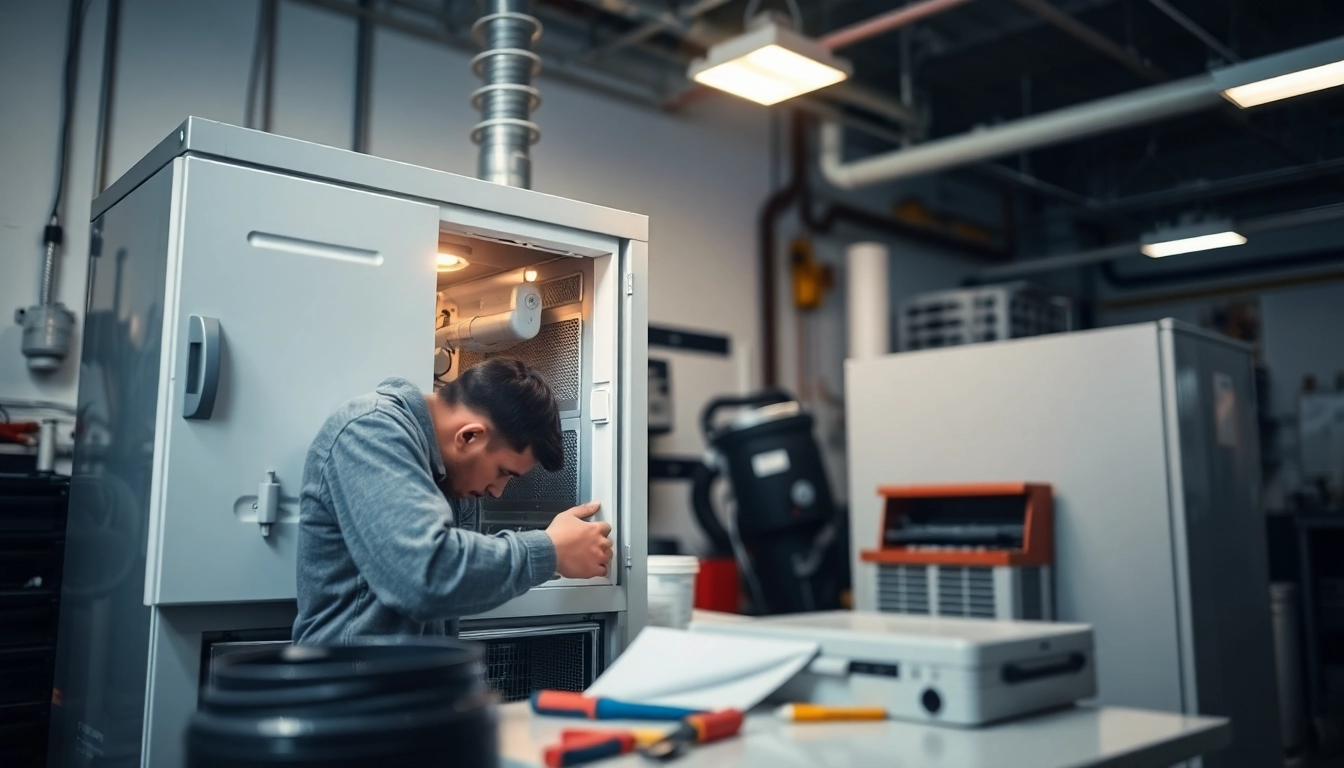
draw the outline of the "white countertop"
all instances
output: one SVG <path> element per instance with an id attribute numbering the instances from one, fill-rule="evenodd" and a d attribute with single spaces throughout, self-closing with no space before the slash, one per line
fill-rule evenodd
<path id="1" fill-rule="evenodd" d="M 976 729 L 951 728 L 905 722 L 801 724 L 784 723 L 765 713 L 750 715 L 739 737 L 695 748 L 673 764 L 685 768 L 798 768 L 816 766 L 835 768 L 883 766 L 902 768 L 1165 768 L 1181 761 L 1221 749 L 1231 742 L 1228 720 L 1113 707 L 1075 707 Z M 500 707 L 501 754 L 507 767 L 540 766 L 544 747 L 556 741 L 564 728 L 618 728 L 635 725 L 669 728 L 667 723 L 656 724 L 535 717 L 526 701 Z M 652 764 L 635 754 L 593 763 L 604 768 L 648 768 Z"/>

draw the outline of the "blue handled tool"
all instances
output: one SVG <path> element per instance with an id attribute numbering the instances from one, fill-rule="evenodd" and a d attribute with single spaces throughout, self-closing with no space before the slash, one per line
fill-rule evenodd
<path id="1" fill-rule="evenodd" d="M 592 719 L 653 720 L 680 721 L 691 715 L 698 714 L 700 710 L 629 703 L 610 699 L 590 697 L 580 693 L 547 690 L 534 692 L 531 698 L 532 708 L 538 714 Z"/>

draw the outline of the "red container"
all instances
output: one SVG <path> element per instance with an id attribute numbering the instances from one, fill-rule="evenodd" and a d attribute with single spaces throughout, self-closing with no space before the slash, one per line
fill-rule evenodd
<path id="1" fill-rule="evenodd" d="M 700 560 L 700 569 L 695 582 L 694 607 L 701 610 L 735 613 L 739 612 L 739 584 L 737 567 L 733 558 L 705 558 Z"/>

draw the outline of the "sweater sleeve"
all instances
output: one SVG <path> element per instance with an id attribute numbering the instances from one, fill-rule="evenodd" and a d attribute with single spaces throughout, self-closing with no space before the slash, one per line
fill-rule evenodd
<path id="1" fill-rule="evenodd" d="M 452 510 L 419 459 L 423 450 L 407 428 L 388 412 L 375 410 L 350 422 L 336 439 L 322 472 L 333 509 L 351 557 L 376 598 L 385 605 L 417 621 L 449 619 L 487 611 L 552 578 L 557 557 L 553 543 L 543 530 L 487 536 L 452 526 Z"/>

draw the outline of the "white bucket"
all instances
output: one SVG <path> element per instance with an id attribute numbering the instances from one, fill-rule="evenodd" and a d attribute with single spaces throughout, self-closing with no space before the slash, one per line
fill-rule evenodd
<path id="1" fill-rule="evenodd" d="M 650 555 L 647 560 L 648 568 L 648 625 L 655 626 L 687 629 L 691 621 L 694 602 L 695 578 L 699 571 L 699 562 L 696 557 L 672 555 Z"/>

